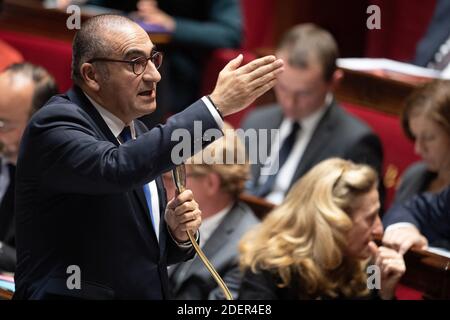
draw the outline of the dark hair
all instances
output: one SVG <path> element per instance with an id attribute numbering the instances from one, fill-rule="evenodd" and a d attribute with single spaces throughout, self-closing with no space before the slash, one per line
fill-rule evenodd
<path id="1" fill-rule="evenodd" d="M 71 77 L 75 84 L 80 85 L 83 81 L 80 70 L 82 64 L 96 57 L 107 57 L 111 55 L 111 46 L 105 37 L 108 32 L 118 26 L 127 23 L 135 23 L 130 19 L 123 16 L 108 14 L 94 16 L 83 23 L 81 28 L 75 35 L 72 46 L 72 68 Z"/>
<path id="2" fill-rule="evenodd" d="M 278 47 L 278 50 L 286 52 L 288 55 L 288 64 L 292 66 L 304 69 L 308 68 L 312 58 L 316 58 L 322 67 L 324 78 L 326 81 L 330 81 L 336 69 L 336 60 L 339 56 L 339 52 L 337 44 L 332 35 L 327 31 L 311 23 L 306 24 L 301 24 L 294 27 L 283 37 Z"/>
<path id="3" fill-rule="evenodd" d="M 416 139 L 415 138 L 411 131 L 409 123 L 412 116 L 425 115 L 432 120 L 441 126 L 447 133 L 450 137 L 450 80 L 435 80 L 418 88 L 407 98 L 401 119 L 403 129 L 406 136 L 412 140 Z"/>
<path id="4" fill-rule="evenodd" d="M 53 77 L 49 74 L 47 70 L 40 66 L 37 66 L 30 63 L 18 63 L 10 65 L 4 72 L 9 72 L 11 76 L 17 75 L 21 75 L 27 77 L 32 81 L 34 85 L 34 89 L 30 113 L 32 114 L 42 107 L 52 96 L 58 94 L 58 88 L 56 83 Z"/>

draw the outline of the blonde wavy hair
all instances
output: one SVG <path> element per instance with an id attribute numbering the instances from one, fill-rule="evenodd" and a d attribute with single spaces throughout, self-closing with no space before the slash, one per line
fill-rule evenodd
<path id="1" fill-rule="evenodd" d="M 221 190 L 231 195 L 232 197 L 237 198 L 244 189 L 245 183 L 249 177 L 250 168 L 243 144 L 241 140 L 236 133 L 232 126 L 225 122 L 222 129 L 223 135 L 200 152 L 187 160 L 186 164 L 190 166 L 191 170 L 191 174 L 201 176 L 213 172 L 217 174 L 220 178 L 221 184 Z"/>
<path id="2" fill-rule="evenodd" d="M 269 271 L 279 280 L 278 287 L 288 287 L 293 279 L 298 280 L 305 295 L 297 298 L 315 298 L 323 296 L 334 297 L 340 296 L 349 297 L 358 297 L 368 294 L 366 282 L 367 276 L 364 269 L 367 262 L 345 256 L 347 245 L 347 235 L 352 226 L 351 213 L 355 210 L 354 205 L 357 198 L 377 186 L 377 173 L 367 165 L 358 165 L 353 162 L 335 158 L 319 163 L 294 185 L 283 203 L 271 212 L 261 224 L 244 236 L 240 243 L 240 263 L 243 270 L 250 268 L 254 273 L 260 269 Z"/>

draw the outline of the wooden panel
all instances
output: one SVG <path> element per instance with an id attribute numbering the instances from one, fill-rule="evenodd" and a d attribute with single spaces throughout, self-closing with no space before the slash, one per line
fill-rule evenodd
<path id="1" fill-rule="evenodd" d="M 373 109 L 391 114 L 397 115 L 401 114 L 403 106 L 405 100 L 420 83 L 414 82 L 401 81 L 379 76 L 366 72 L 343 69 L 344 73 L 344 77 L 335 92 L 337 100 L 353 103 L 359 105 L 366 106 Z"/>
<path id="2" fill-rule="evenodd" d="M 450 260 L 449 258 L 425 251 L 416 249 L 410 249 L 404 256 L 406 267 L 406 272 L 400 281 L 405 285 L 424 292 L 424 298 L 433 299 L 450 299 Z"/>

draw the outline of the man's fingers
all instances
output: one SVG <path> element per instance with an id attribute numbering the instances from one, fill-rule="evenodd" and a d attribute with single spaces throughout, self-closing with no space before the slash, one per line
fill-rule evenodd
<path id="1" fill-rule="evenodd" d="M 185 202 L 193 200 L 194 196 L 191 190 L 188 189 L 179 194 L 178 193 L 177 191 L 175 192 L 176 194 L 174 198 L 175 199 L 170 200 L 167 205 L 167 208 L 171 210 L 174 210 Z"/>
<path id="2" fill-rule="evenodd" d="M 178 218 L 178 220 L 179 224 L 183 224 L 187 222 L 189 222 L 195 220 L 199 217 L 201 217 L 201 211 L 198 209 L 191 211 L 185 213 Z"/>
<path id="3" fill-rule="evenodd" d="M 175 208 L 174 212 L 175 216 L 180 216 L 188 212 L 198 209 L 198 205 L 194 200 L 190 201 L 187 201 L 181 204 Z"/>
<path id="4" fill-rule="evenodd" d="M 254 70 L 248 74 L 248 80 L 253 81 L 267 74 L 277 72 L 274 74 L 277 74 L 283 70 L 282 68 L 283 66 L 283 61 L 279 59 L 267 65 L 262 66 Z"/>
<path id="5" fill-rule="evenodd" d="M 243 55 L 241 54 L 240 53 L 237 57 L 229 61 L 225 67 L 224 66 L 223 71 L 232 71 L 237 69 L 241 64 L 243 60 Z"/>
<path id="6" fill-rule="evenodd" d="M 263 66 L 265 66 L 271 64 L 277 60 L 275 56 L 271 55 L 270 56 L 266 56 L 261 58 L 256 59 L 243 66 L 239 68 L 238 72 L 240 75 L 249 74 L 253 72 L 255 70 Z"/>
<path id="7" fill-rule="evenodd" d="M 194 231 L 198 230 L 201 224 L 201 219 L 197 219 L 190 222 L 180 225 L 180 230 L 185 231 L 193 230 Z"/>

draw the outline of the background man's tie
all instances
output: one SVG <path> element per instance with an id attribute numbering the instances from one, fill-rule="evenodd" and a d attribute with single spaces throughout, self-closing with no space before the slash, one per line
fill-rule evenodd
<path id="1" fill-rule="evenodd" d="M 300 123 L 294 122 L 292 126 L 290 134 L 286 138 L 283 142 L 282 146 L 279 151 L 279 156 L 278 160 L 279 160 L 278 172 L 273 174 L 269 176 L 265 182 L 256 190 L 255 195 L 259 197 L 264 197 L 268 195 L 271 191 L 274 185 L 277 175 L 279 171 L 285 163 L 288 157 L 291 152 L 296 140 L 297 134 L 300 128 Z"/>

